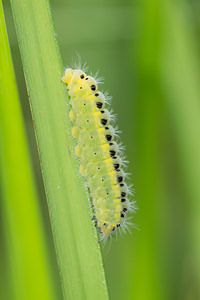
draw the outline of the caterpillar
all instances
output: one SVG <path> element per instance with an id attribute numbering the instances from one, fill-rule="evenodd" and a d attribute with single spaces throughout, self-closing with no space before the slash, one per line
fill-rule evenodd
<path id="1" fill-rule="evenodd" d="M 72 135 L 77 141 L 75 148 L 75 152 L 80 160 L 80 173 L 85 177 L 87 186 L 89 190 L 94 209 L 94 218 L 97 226 L 100 232 L 105 238 L 111 236 L 114 231 L 118 228 L 124 229 L 127 225 L 127 212 L 134 210 L 133 203 L 129 202 L 128 195 L 132 193 L 125 181 L 126 174 L 123 169 L 124 164 L 121 155 L 122 146 L 116 142 L 116 131 L 111 124 L 112 116 L 109 111 L 105 108 L 106 96 L 98 90 L 98 86 L 97 81 L 93 77 L 88 75 L 80 69 L 75 69 L 67 68 L 64 75 L 61 79 L 67 86 L 70 102 L 71 109 L 69 112 L 69 117 L 73 124 L 71 131 Z"/>

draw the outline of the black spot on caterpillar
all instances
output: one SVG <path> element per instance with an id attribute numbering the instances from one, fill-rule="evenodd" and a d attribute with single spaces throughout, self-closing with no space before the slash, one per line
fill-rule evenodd
<path id="1" fill-rule="evenodd" d="M 96 102 L 97 109 L 98 107 L 99 109 L 102 108 L 103 104 L 100 102 Z"/>
<path id="2" fill-rule="evenodd" d="M 87 185 L 89 189 L 93 204 L 94 210 L 94 215 L 92 219 L 95 220 L 95 224 L 103 237 L 108 237 L 119 228 L 123 229 L 126 225 L 127 220 L 126 213 L 132 209 L 132 204 L 127 197 L 130 191 L 124 180 L 123 161 L 120 155 L 120 147 L 115 140 L 115 130 L 110 124 L 110 113 L 104 108 L 106 100 L 105 95 L 98 90 L 98 84 L 94 78 L 85 74 L 81 69 L 66 69 L 64 76 L 62 77 L 62 81 L 67 84 L 68 91 L 70 99 L 71 109 L 69 116 L 73 124 L 72 131 L 73 137 L 77 140 L 77 144 L 75 148 L 75 153 L 80 159 L 80 172 L 85 177 Z"/>
<path id="3" fill-rule="evenodd" d="M 101 121 L 102 125 L 106 125 L 107 124 L 107 120 L 105 119 L 101 119 Z"/>

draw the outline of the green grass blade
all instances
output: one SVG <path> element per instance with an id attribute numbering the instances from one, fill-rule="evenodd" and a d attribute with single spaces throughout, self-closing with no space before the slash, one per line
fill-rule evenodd
<path id="1" fill-rule="evenodd" d="M 160 0 L 154 0 L 152 1 L 144 0 L 138 2 L 138 15 L 140 16 L 137 28 L 137 39 L 134 43 L 134 48 L 133 55 L 137 78 L 135 101 L 133 112 L 135 115 L 132 120 L 132 127 L 135 131 L 135 142 L 134 147 L 136 150 L 136 168 L 133 170 L 136 175 L 136 197 L 139 209 L 134 220 L 141 230 L 134 232 L 135 238 L 132 242 L 132 248 L 135 251 L 132 263 L 133 276 L 129 278 L 129 287 L 131 287 L 131 297 L 137 299 L 151 299 L 158 300 L 167 298 L 163 291 L 162 278 L 159 273 L 158 254 L 159 245 L 157 241 L 159 237 L 158 215 L 155 214 L 160 200 L 157 195 L 157 191 L 160 183 L 158 164 L 158 143 L 161 108 L 161 97 L 159 73 L 159 58 L 161 37 L 160 30 L 161 19 L 160 12 Z"/>
<path id="2" fill-rule="evenodd" d="M 5 261 L 3 263 L 4 269 L 1 269 L 0 275 L 1 285 L 3 279 L 5 288 L 1 289 L 1 299 L 18 299 L 22 300 L 27 299 L 53 299 L 57 299 L 53 277 L 53 273 L 48 262 L 48 252 L 36 196 L 31 169 L 28 156 L 25 136 L 17 91 L 6 30 L 2 6 L 0 1 L 0 43 L 1 47 L 0 56 L 0 155 L 0 172 L 1 222 L 5 245 L 1 245 L 1 255 L 4 254 Z"/>
<path id="3" fill-rule="evenodd" d="M 39 150 L 44 181 L 48 202 L 54 238 L 63 286 L 64 294 L 67 299 L 108 299 L 104 271 L 102 265 L 102 260 L 96 231 L 91 221 L 91 215 L 89 209 L 89 202 L 84 187 L 83 181 L 79 175 L 78 170 L 78 162 L 75 157 L 74 150 L 74 142 L 70 134 L 70 124 L 67 116 L 66 99 L 66 90 L 60 81 L 63 70 L 50 15 L 49 2 L 44 0 L 39 1 L 33 0 L 11 1 L 13 12 L 21 53 L 30 99 L 36 134 Z M 70 28 L 66 29 L 66 34 L 69 34 Z"/>
<path id="4" fill-rule="evenodd" d="M 188 205 L 189 209 L 186 214 L 189 216 L 190 238 L 190 243 L 192 250 L 191 257 L 193 257 L 196 268 L 197 283 L 200 279 L 200 234 L 199 236 L 200 224 L 199 212 L 200 210 L 200 185 L 199 181 L 200 177 L 200 140 L 199 136 L 200 130 L 200 80 L 199 63 L 193 30 L 189 22 L 189 19 L 186 13 L 185 8 L 181 2 L 177 5 L 172 1 L 164 1 L 164 17 L 163 19 L 166 38 L 163 49 L 164 57 L 162 66 L 162 70 L 164 85 L 163 84 L 166 94 L 166 106 L 169 112 L 174 132 L 176 136 L 177 147 L 180 154 L 179 157 L 186 185 L 186 190 L 188 194 Z"/>

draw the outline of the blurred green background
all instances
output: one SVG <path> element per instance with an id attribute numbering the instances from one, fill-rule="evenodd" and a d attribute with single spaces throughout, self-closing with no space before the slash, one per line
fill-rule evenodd
<path id="1" fill-rule="evenodd" d="M 167 299 L 200 299 L 200 132 L 200 39 L 199 35 L 200 29 L 200 2 L 196 0 L 179 1 L 165 0 L 138 1 L 122 0 L 83 1 L 53 0 L 51 4 L 58 42 L 61 50 L 63 62 L 66 66 L 72 66 L 80 54 L 82 63 L 87 63 L 89 72 L 95 74 L 99 69 L 99 75 L 104 77 L 103 91 L 107 91 L 113 96 L 112 107 L 118 115 L 118 125 L 122 131 L 121 138 L 126 147 L 127 158 L 130 162 L 128 170 L 132 175 L 130 182 L 134 183 L 138 210 L 133 219 L 134 224 L 139 230 L 132 228 L 130 233 L 119 235 L 104 247 L 103 256 L 110 295 L 112 299 L 162 300 Z M 34 133 L 17 41 L 9 1 L 3 1 L 9 37 L 30 150 L 48 236 L 54 264 L 55 260 L 48 214 Z"/>

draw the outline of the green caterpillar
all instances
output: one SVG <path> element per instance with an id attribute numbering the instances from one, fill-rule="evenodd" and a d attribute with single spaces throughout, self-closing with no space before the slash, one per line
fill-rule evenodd
<path id="1" fill-rule="evenodd" d="M 133 209 L 133 204 L 128 200 L 128 196 L 131 192 L 124 180 L 125 176 L 123 169 L 123 161 L 120 155 L 121 146 L 116 143 L 115 138 L 116 133 L 114 128 L 110 124 L 111 116 L 109 112 L 105 107 L 105 95 L 98 90 L 98 86 L 96 80 L 92 77 L 86 75 L 81 69 L 74 69 L 67 68 L 61 80 L 67 84 L 68 91 L 70 98 L 70 103 L 72 108 L 68 114 L 73 124 L 71 131 L 74 138 L 78 140 L 75 149 L 75 153 L 80 159 L 80 172 L 85 178 L 93 202 L 94 210 L 94 217 L 99 230 L 103 235 L 103 237 L 108 237 L 119 227 L 124 228 L 127 223 L 127 219 L 126 215 L 127 211 Z"/>

